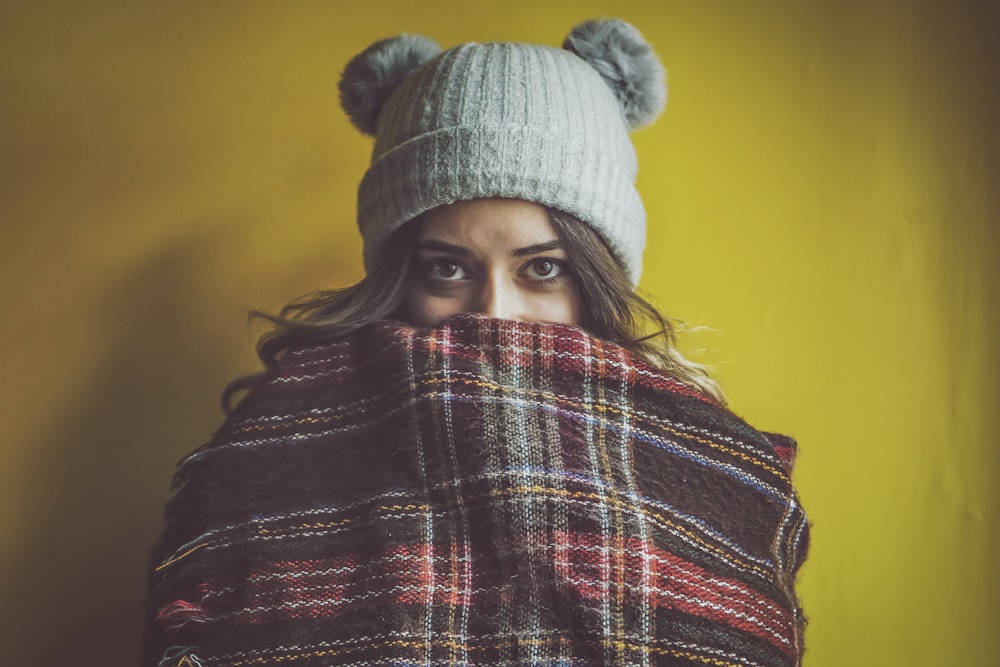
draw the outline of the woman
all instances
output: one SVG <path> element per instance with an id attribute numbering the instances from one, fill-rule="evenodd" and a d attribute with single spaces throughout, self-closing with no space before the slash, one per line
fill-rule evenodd
<path id="1" fill-rule="evenodd" d="M 358 215 L 368 275 L 353 288 L 314 295 L 287 307 L 258 347 L 266 373 L 231 384 L 225 397 L 249 390 L 212 440 L 183 461 L 152 581 L 149 662 L 160 665 L 343 664 L 798 664 L 803 621 L 794 592 L 794 576 L 805 555 L 809 530 L 789 479 L 794 442 L 755 431 L 725 408 L 717 385 L 676 351 L 668 323 L 637 294 L 646 217 L 634 183 L 637 163 L 627 130 L 654 120 L 666 101 L 662 67 L 636 30 L 620 21 L 594 21 L 575 27 L 562 50 L 523 44 L 466 44 L 444 52 L 426 39 L 406 35 L 377 43 L 349 63 L 341 81 L 342 102 L 356 127 L 375 136 L 373 159 L 359 189 Z"/>

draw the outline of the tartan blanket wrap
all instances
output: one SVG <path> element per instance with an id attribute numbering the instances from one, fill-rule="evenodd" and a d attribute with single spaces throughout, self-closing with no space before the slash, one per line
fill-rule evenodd
<path id="1" fill-rule="evenodd" d="M 384 321 L 336 341 L 292 349 L 205 445 L 181 461 L 150 588 L 153 665 L 248 667 L 256 665 L 793 665 L 801 662 L 803 620 L 794 591 L 794 577 L 807 551 L 808 525 L 789 479 L 796 444 L 789 438 L 764 436 L 715 401 L 647 366 L 622 348 L 563 325 L 519 323 L 463 314 L 426 331 Z"/>

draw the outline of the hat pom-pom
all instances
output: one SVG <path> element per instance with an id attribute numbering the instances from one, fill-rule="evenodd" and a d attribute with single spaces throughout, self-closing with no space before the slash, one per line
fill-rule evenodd
<path id="1" fill-rule="evenodd" d="M 666 73 L 656 54 L 637 29 L 622 20 L 612 19 L 608 20 L 591 20 L 576 26 L 566 38 L 563 47 L 581 57 L 597 71 L 616 95 L 626 120 L 631 128 L 635 129 L 653 122 L 665 108 L 667 98 Z"/>
<path id="2" fill-rule="evenodd" d="M 339 87 L 341 105 L 354 125 L 364 134 L 375 136 L 378 116 L 384 104 L 392 92 L 410 73 L 441 53 L 441 47 L 427 37 L 405 34 L 376 42 L 352 59 L 346 66 L 342 74 Z"/>

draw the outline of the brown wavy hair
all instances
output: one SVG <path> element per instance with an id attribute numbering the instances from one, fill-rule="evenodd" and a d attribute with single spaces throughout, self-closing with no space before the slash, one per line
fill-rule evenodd
<path id="1" fill-rule="evenodd" d="M 720 386 L 710 377 L 705 367 L 689 360 L 677 349 L 674 323 L 663 315 L 634 289 L 627 275 L 595 230 L 569 214 L 549 208 L 548 217 L 570 261 L 582 309 L 580 327 L 594 336 L 620 345 L 679 381 L 725 403 L 725 398 Z M 398 319 L 421 226 L 419 218 L 402 226 L 385 244 L 381 261 L 359 282 L 346 288 L 316 291 L 288 304 L 276 315 L 253 311 L 250 318 L 267 320 L 273 327 L 258 340 L 257 353 L 266 369 L 271 370 L 278 364 L 284 351 L 296 345 L 332 340 L 379 320 Z M 223 407 L 227 413 L 233 409 L 236 395 L 252 388 L 266 373 L 260 373 L 239 378 L 230 383 L 222 393 Z"/>

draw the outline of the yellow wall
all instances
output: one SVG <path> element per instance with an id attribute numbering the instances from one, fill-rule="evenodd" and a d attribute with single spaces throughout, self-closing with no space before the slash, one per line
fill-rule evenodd
<path id="1" fill-rule="evenodd" d="M 246 309 L 271 308 L 308 289 L 351 281 L 360 276 L 352 194 L 371 146 L 347 124 L 334 91 L 342 63 L 375 39 L 402 31 L 426 33 L 445 45 L 470 40 L 513 39 L 557 44 L 577 19 L 618 14 L 642 28 L 670 70 L 671 101 L 660 123 L 636 135 L 651 226 L 644 284 L 668 313 L 715 329 L 688 337 L 717 366 L 735 409 L 761 428 L 787 430 L 802 442 L 797 481 L 814 523 L 814 549 L 800 581 L 810 621 L 806 665 L 1000 665 L 1000 639 L 992 603 L 998 598 L 998 357 L 998 230 L 1000 219 L 997 47 L 998 3 L 981 0 L 804 2 L 800 0 L 500 2 L 11 2 L 0 2 L 0 369 L 0 610 L 0 665 L 126 665 L 136 663 L 146 548 L 154 540 L 173 462 L 209 435 L 219 418 L 215 396 L 227 379 L 254 368 Z"/>

